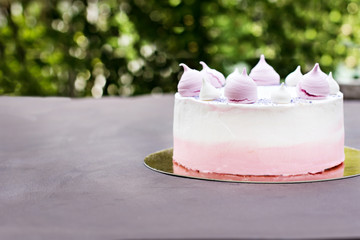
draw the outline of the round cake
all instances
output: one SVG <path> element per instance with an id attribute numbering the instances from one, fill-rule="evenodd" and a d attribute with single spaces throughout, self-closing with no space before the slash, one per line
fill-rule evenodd
<path id="1" fill-rule="evenodd" d="M 226 78 L 219 72 L 209 68 L 204 62 L 202 71 L 193 70 L 182 64 L 184 72 L 178 85 L 178 91 L 175 95 L 174 118 L 173 132 L 174 138 L 173 161 L 187 169 L 207 173 L 213 173 L 243 175 L 296 175 L 321 172 L 325 170 L 341 164 L 344 160 L 343 96 L 331 73 L 328 75 L 322 72 L 318 64 L 307 74 L 302 75 L 299 67 L 292 73 L 287 76 L 285 83 L 280 85 L 280 77 L 272 67 L 267 64 L 263 55 L 248 76 L 245 68 L 241 73 L 237 69 Z"/>

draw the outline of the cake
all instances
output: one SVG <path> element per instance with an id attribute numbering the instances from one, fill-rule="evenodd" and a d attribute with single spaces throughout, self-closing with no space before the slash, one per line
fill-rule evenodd
<path id="1" fill-rule="evenodd" d="M 345 163 L 343 163 L 325 171 L 313 174 L 285 175 L 243 175 L 227 174 L 211 173 L 207 173 L 191 170 L 184 167 L 174 162 L 173 165 L 173 173 L 177 175 L 186 176 L 196 178 L 217 180 L 224 181 L 249 182 L 301 182 L 316 181 L 330 179 L 340 178 L 344 176 Z"/>
<path id="2" fill-rule="evenodd" d="M 339 86 L 333 78 L 331 73 L 325 74 L 317 63 L 311 71 L 304 75 L 299 67 L 287 76 L 284 83 L 280 83 L 280 76 L 266 61 L 262 54 L 258 63 L 248 74 L 245 68 L 241 72 L 237 69 L 225 78 L 223 74 L 202 62 L 203 69 L 199 71 L 190 68 L 183 64 L 184 71 L 178 84 L 178 91 L 175 95 L 173 134 L 173 162 L 186 169 L 203 173 L 267 176 L 279 175 L 286 176 L 319 173 L 341 164 L 344 160 L 343 94 L 339 90 Z"/>

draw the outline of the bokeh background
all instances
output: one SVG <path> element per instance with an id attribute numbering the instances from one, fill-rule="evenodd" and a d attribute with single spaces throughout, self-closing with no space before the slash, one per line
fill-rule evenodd
<path id="1" fill-rule="evenodd" d="M 348 83 L 357 82 L 359 77 L 360 11 L 360 2 L 347 0 L 300 0 L 296 1 L 284 0 L 214 0 L 206 1 L 184 0 L 35 0 L 20 1 L 0 0 L 0 95 L 93 97 L 97 98 L 110 95 L 127 96 L 151 93 L 175 92 L 179 77 L 182 71 L 178 65 L 183 62 L 196 69 L 201 69 L 199 61 L 205 61 L 210 66 L 228 75 L 237 65 L 246 65 L 250 68 L 256 64 L 260 55 L 265 54 L 267 61 L 275 68 L 282 78 L 295 69 L 297 65 L 301 65 L 303 73 L 310 70 L 317 61 L 324 72 L 334 71 L 336 80 Z"/>

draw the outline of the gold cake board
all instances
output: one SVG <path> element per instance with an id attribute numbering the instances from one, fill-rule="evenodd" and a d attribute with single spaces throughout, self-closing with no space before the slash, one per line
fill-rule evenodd
<path id="1" fill-rule="evenodd" d="M 343 179 L 360 175 L 360 150 L 355 148 L 345 147 L 344 149 L 345 155 L 345 159 L 344 163 L 320 173 L 289 176 L 252 176 L 224 174 L 205 173 L 189 170 L 173 162 L 172 155 L 173 157 L 173 149 L 171 148 L 165 149 L 148 155 L 144 160 L 144 165 L 155 171 L 166 174 L 181 177 L 185 177 L 195 179 L 228 182 L 251 183 L 297 183 L 314 182 L 336 180 Z"/>

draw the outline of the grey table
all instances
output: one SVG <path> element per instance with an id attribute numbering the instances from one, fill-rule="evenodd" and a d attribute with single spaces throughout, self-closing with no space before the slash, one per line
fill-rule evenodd
<path id="1" fill-rule="evenodd" d="M 68 239 L 181 238 L 343 238 L 360 237 L 360 177 L 334 181 L 300 184 L 241 184 L 195 180 L 164 175 L 147 169 L 143 164 L 144 157 L 153 152 L 172 146 L 173 95 L 156 96 L 146 96 L 131 98 L 80 99 L 74 100 L 63 98 L 22 98 L 0 97 L 0 239 Z M 346 145 L 360 148 L 360 101 L 345 101 Z"/>

